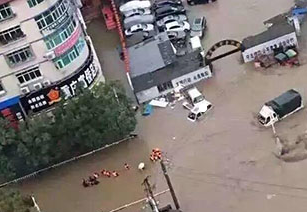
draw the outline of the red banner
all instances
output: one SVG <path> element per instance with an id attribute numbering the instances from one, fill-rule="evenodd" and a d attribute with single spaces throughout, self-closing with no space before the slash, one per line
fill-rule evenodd
<path id="1" fill-rule="evenodd" d="M 68 50 L 74 46 L 77 42 L 80 36 L 81 32 L 81 28 L 79 27 L 78 27 L 68 40 L 67 40 L 62 44 L 60 46 L 56 47 L 54 51 L 57 57 L 58 56 L 59 56 L 63 54 Z"/>

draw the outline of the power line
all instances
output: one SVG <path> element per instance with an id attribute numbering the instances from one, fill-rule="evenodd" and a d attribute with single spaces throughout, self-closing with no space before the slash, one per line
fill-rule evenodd
<path id="1" fill-rule="evenodd" d="M 226 188 L 224 187 L 236 188 L 236 186 L 227 184 L 225 183 L 219 183 L 210 181 L 206 181 L 202 179 L 192 178 L 194 177 L 185 176 L 178 174 L 173 174 L 176 176 L 181 177 L 185 179 L 192 180 L 194 182 L 196 182 L 208 184 L 220 186 Z M 295 195 L 283 193 L 274 192 L 274 194 L 282 196 L 285 196 L 293 198 L 307 199 L 307 197 L 305 196 Z M 251 188 L 244 188 L 244 190 L 252 191 L 255 192 L 265 194 L 267 194 L 268 193 L 257 189 Z"/>
<path id="2" fill-rule="evenodd" d="M 250 183 L 264 185 L 276 187 L 286 188 L 287 189 L 298 190 L 307 191 L 307 188 L 305 187 L 298 187 L 294 186 L 286 185 L 271 183 L 264 182 L 251 180 L 247 179 L 232 177 L 222 175 L 214 174 L 216 173 L 200 172 L 196 172 L 195 173 L 195 169 L 188 168 L 186 167 L 179 166 L 175 166 L 173 167 L 178 168 L 185 169 L 191 171 L 191 170 L 194 171 L 194 173 L 200 175 L 204 175 L 212 177 L 220 178 L 225 179 L 236 181 L 248 182 Z"/>

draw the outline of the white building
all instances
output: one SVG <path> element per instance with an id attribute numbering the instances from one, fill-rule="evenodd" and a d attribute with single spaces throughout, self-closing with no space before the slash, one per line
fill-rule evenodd
<path id="1" fill-rule="evenodd" d="M 81 82 L 84 87 L 90 87 L 97 78 L 103 79 L 101 68 L 94 49 L 89 37 L 87 36 L 85 24 L 79 9 L 80 1 L 68 0 L 0 0 L 0 65 L 1 69 L 0 76 L 0 109 L 2 116 L 20 119 L 26 114 L 33 112 L 39 112 L 50 107 L 61 99 L 73 96 L 77 82 Z"/>
<path id="2" fill-rule="evenodd" d="M 245 49 L 242 53 L 243 58 L 245 63 L 253 61 L 257 55 L 263 54 L 265 55 L 272 54 L 274 49 L 281 47 L 294 46 L 298 47 L 298 43 L 297 38 L 294 27 L 286 23 L 277 24 L 270 27 L 265 31 L 257 35 L 248 37 L 241 42 Z"/>

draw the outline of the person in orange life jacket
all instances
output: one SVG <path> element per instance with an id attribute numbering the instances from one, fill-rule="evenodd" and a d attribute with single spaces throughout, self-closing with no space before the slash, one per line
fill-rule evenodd
<path id="1" fill-rule="evenodd" d="M 94 178 L 97 179 L 99 178 L 99 175 L 96 171 L 93 175 Z"/>
<path id="2" fill-rule="evenodd" d="M 111 177 L 111 173 L 108 171 L 106 171 L 106 175 L 107 177 Z"/>
<path id="3" fill-rule="evenodd" d="M 115 171 L 112 172 L 113 177 L 118 177 L 120 175 Z"/>
<path id="4" fill-rule="evenodd" d="M 126 170 L 130 170 L 130 166 L 126 163 L 125 162 L 124 166 Z"/>

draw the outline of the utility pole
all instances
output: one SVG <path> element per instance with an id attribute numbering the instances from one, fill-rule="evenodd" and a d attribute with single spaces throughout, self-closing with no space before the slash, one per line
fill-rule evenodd
<path id="1" fill-rule="evenodd" d="M 147 176 L 144 180 L 142 184 L 143 185 L 145 186 L 145 190 L 147 193 L 148 200 L 151 207 L 153 211 L 154 212 L 159 212 L 158 205 L 154 197 L 154 195 L 152 191 L 151 186 L 148 179 L 149 177 Z"/>
<path id="2" fill-rule="evenodd" d="M 163 160 L 160 161 L 160 162 L 163 173 L 167 182 L 168 186 L 170 190 L 170 192 L 174 202 L 174 204 L 177 210 L 181 209 L 180 208 L 179 203 L 174 190 L 169 176 L 167 172 L 167 170 Z"/>

